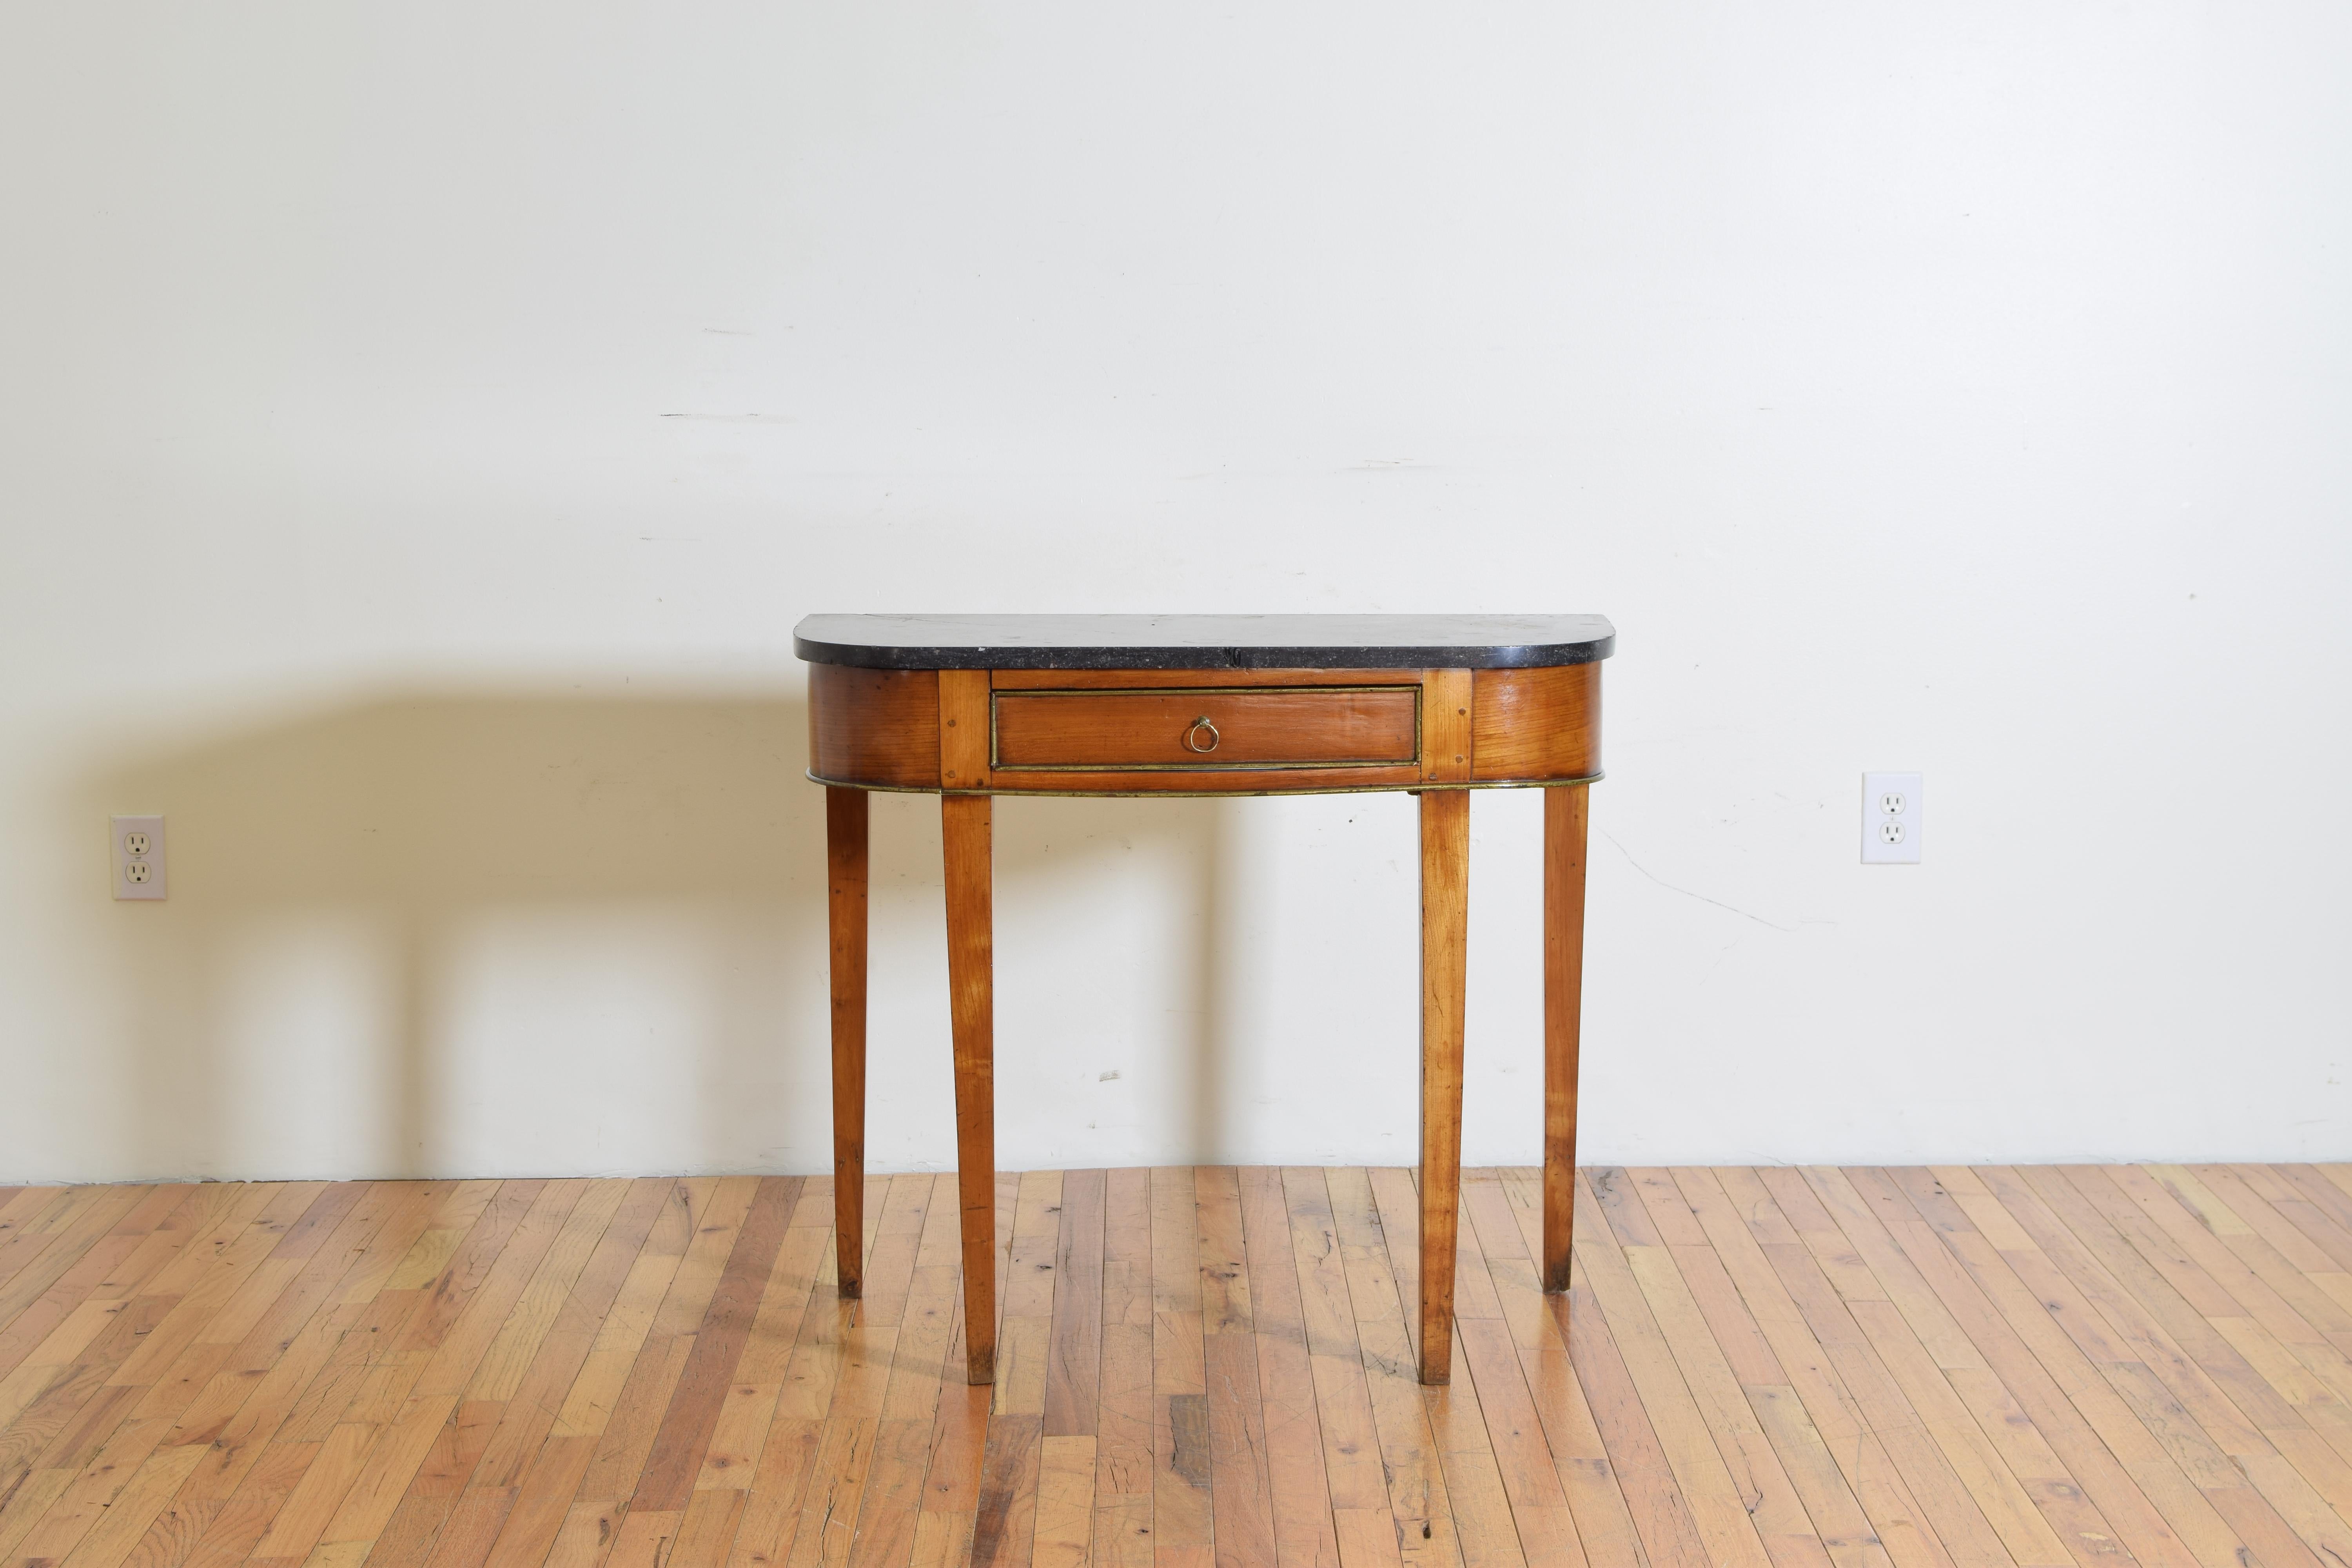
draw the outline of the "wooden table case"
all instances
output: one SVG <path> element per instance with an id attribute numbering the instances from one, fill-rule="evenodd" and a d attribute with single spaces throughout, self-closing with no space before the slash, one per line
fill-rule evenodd
<path id="1" fill-rule="evenodd" d="M 862 1264 L 867 912 L 867 791 L 913 791 L 941 795 L 969 1381 L 992 1380 L 995 1318 L 991 840 L 992 795 L 1237 795 L 1402 790 L 1420 795 L 1422 934 L 1419 1343 L 1423 1383 L 1449 1381 L 1458 1195 L 1465 982 L 1469 791 L 1490 787 L 1545 788 L 1545 1010 L 1544 1289 L 1566 1289 L 1570 1268 L 1588 797 L 1600 771 L 1600 662 L 1612 652 L 1613 629 L 1600 616 L 814 616 L 795 628 L 795 649 L 810 669 L 810 777 L 827 788 L 836 1229 L 841 1294 L 858 1295 Z"/>

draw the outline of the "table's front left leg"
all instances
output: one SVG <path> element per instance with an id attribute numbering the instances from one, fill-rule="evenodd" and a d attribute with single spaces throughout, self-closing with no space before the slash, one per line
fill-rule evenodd
<path id="1" fill-rule="evenodd" d="M 995 1215 L 993 1151 L 992 883 L 992 800 L 987 795 L 942 795 L 942 820 L 958 1152 L 968 1384 L 992 1383 L 996 1322 L 994 1278 Z"/>
<path id="2" fill-rule="evenodd" d="M 1419 1308 L 1421 1380 L 1425 1385 L 1449 1383 L 1458 1215 L 1466 979 L 1468 790 L 1426 790 L 1420 794 L 1422 919 L 1422 1031 Z"/>
<path id="3" fill-rule="evenodd" d="M 864 1195 L 868 921 L 869 797 L 862 788 L 826 787 L 834 1155 L 838 1295 L 850 1300 L 861 1295 Z"/>

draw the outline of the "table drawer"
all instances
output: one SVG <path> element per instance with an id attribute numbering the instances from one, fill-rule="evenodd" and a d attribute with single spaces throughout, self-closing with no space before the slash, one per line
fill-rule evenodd
<path id="1" fill-rule="evenodd" d="M 1085 690 L 1015 690 L 992 693 L 992 766 L 1007 770 L 1149 771 L 1337 767 L 1413 763 L 1419 757 L 1419 686 Z"/>

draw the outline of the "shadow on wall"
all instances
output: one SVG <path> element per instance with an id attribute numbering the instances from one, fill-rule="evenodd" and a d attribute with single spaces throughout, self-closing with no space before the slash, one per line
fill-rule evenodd
<path id="1" fill-rule="evenodd" d="M 76 812 L 159 810 L 169 818 L 170 900 L 116 908 L 125 998 L 124 1144 L 144 1173 L 240 1176 L 463 1175 L 828 1168 L 824 792 L 805 779 L 806 708 L 802 699 L 418 694 L 372 700 L 122 764 L 86 780 Z M 1219 812 L 1108 801 L 1122 832 L 1048 842 L 1039 816 L 997 814 L 998 925 L 1024 871 L 1068 873 L 1086 844 L 1155 837 L 1197 869 L 1198 939 L 1173 960 L 1192 969 L 1192 1133 L 1201 1143 L 1220 1091 L 1214 966 Z M 877 981 L 893 946 L 929 935 L 922 960 L 944 980 L 936 809 L 876 813 Z M 943 984 L 935 999 L 938 1039 L 915 1043 L 946 1101 L 949 1058 Z M 999 1063 L 1023 1042 L 999 998 Z M 943 1121 L 923 1160 L 952 1161 L 951 1131 Z M 909 918 L 893 931 L 888 907 L 900 893 Z"/>

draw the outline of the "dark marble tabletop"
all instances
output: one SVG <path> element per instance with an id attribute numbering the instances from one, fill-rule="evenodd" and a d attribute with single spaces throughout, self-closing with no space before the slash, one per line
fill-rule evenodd
<path id="1" fill-rule="evenodd" d="M 1033 668 L 1045 669 L 1537 668 L 1587 663 L 1608 658 L 1613 650 L 1613 627 L 1606 618 L 1589 615 L 1331 615 L 1257 616 L 1193 615 L 815 615 L 794 627 L 794 652 L 807 661 L 881 669 Z"/>

